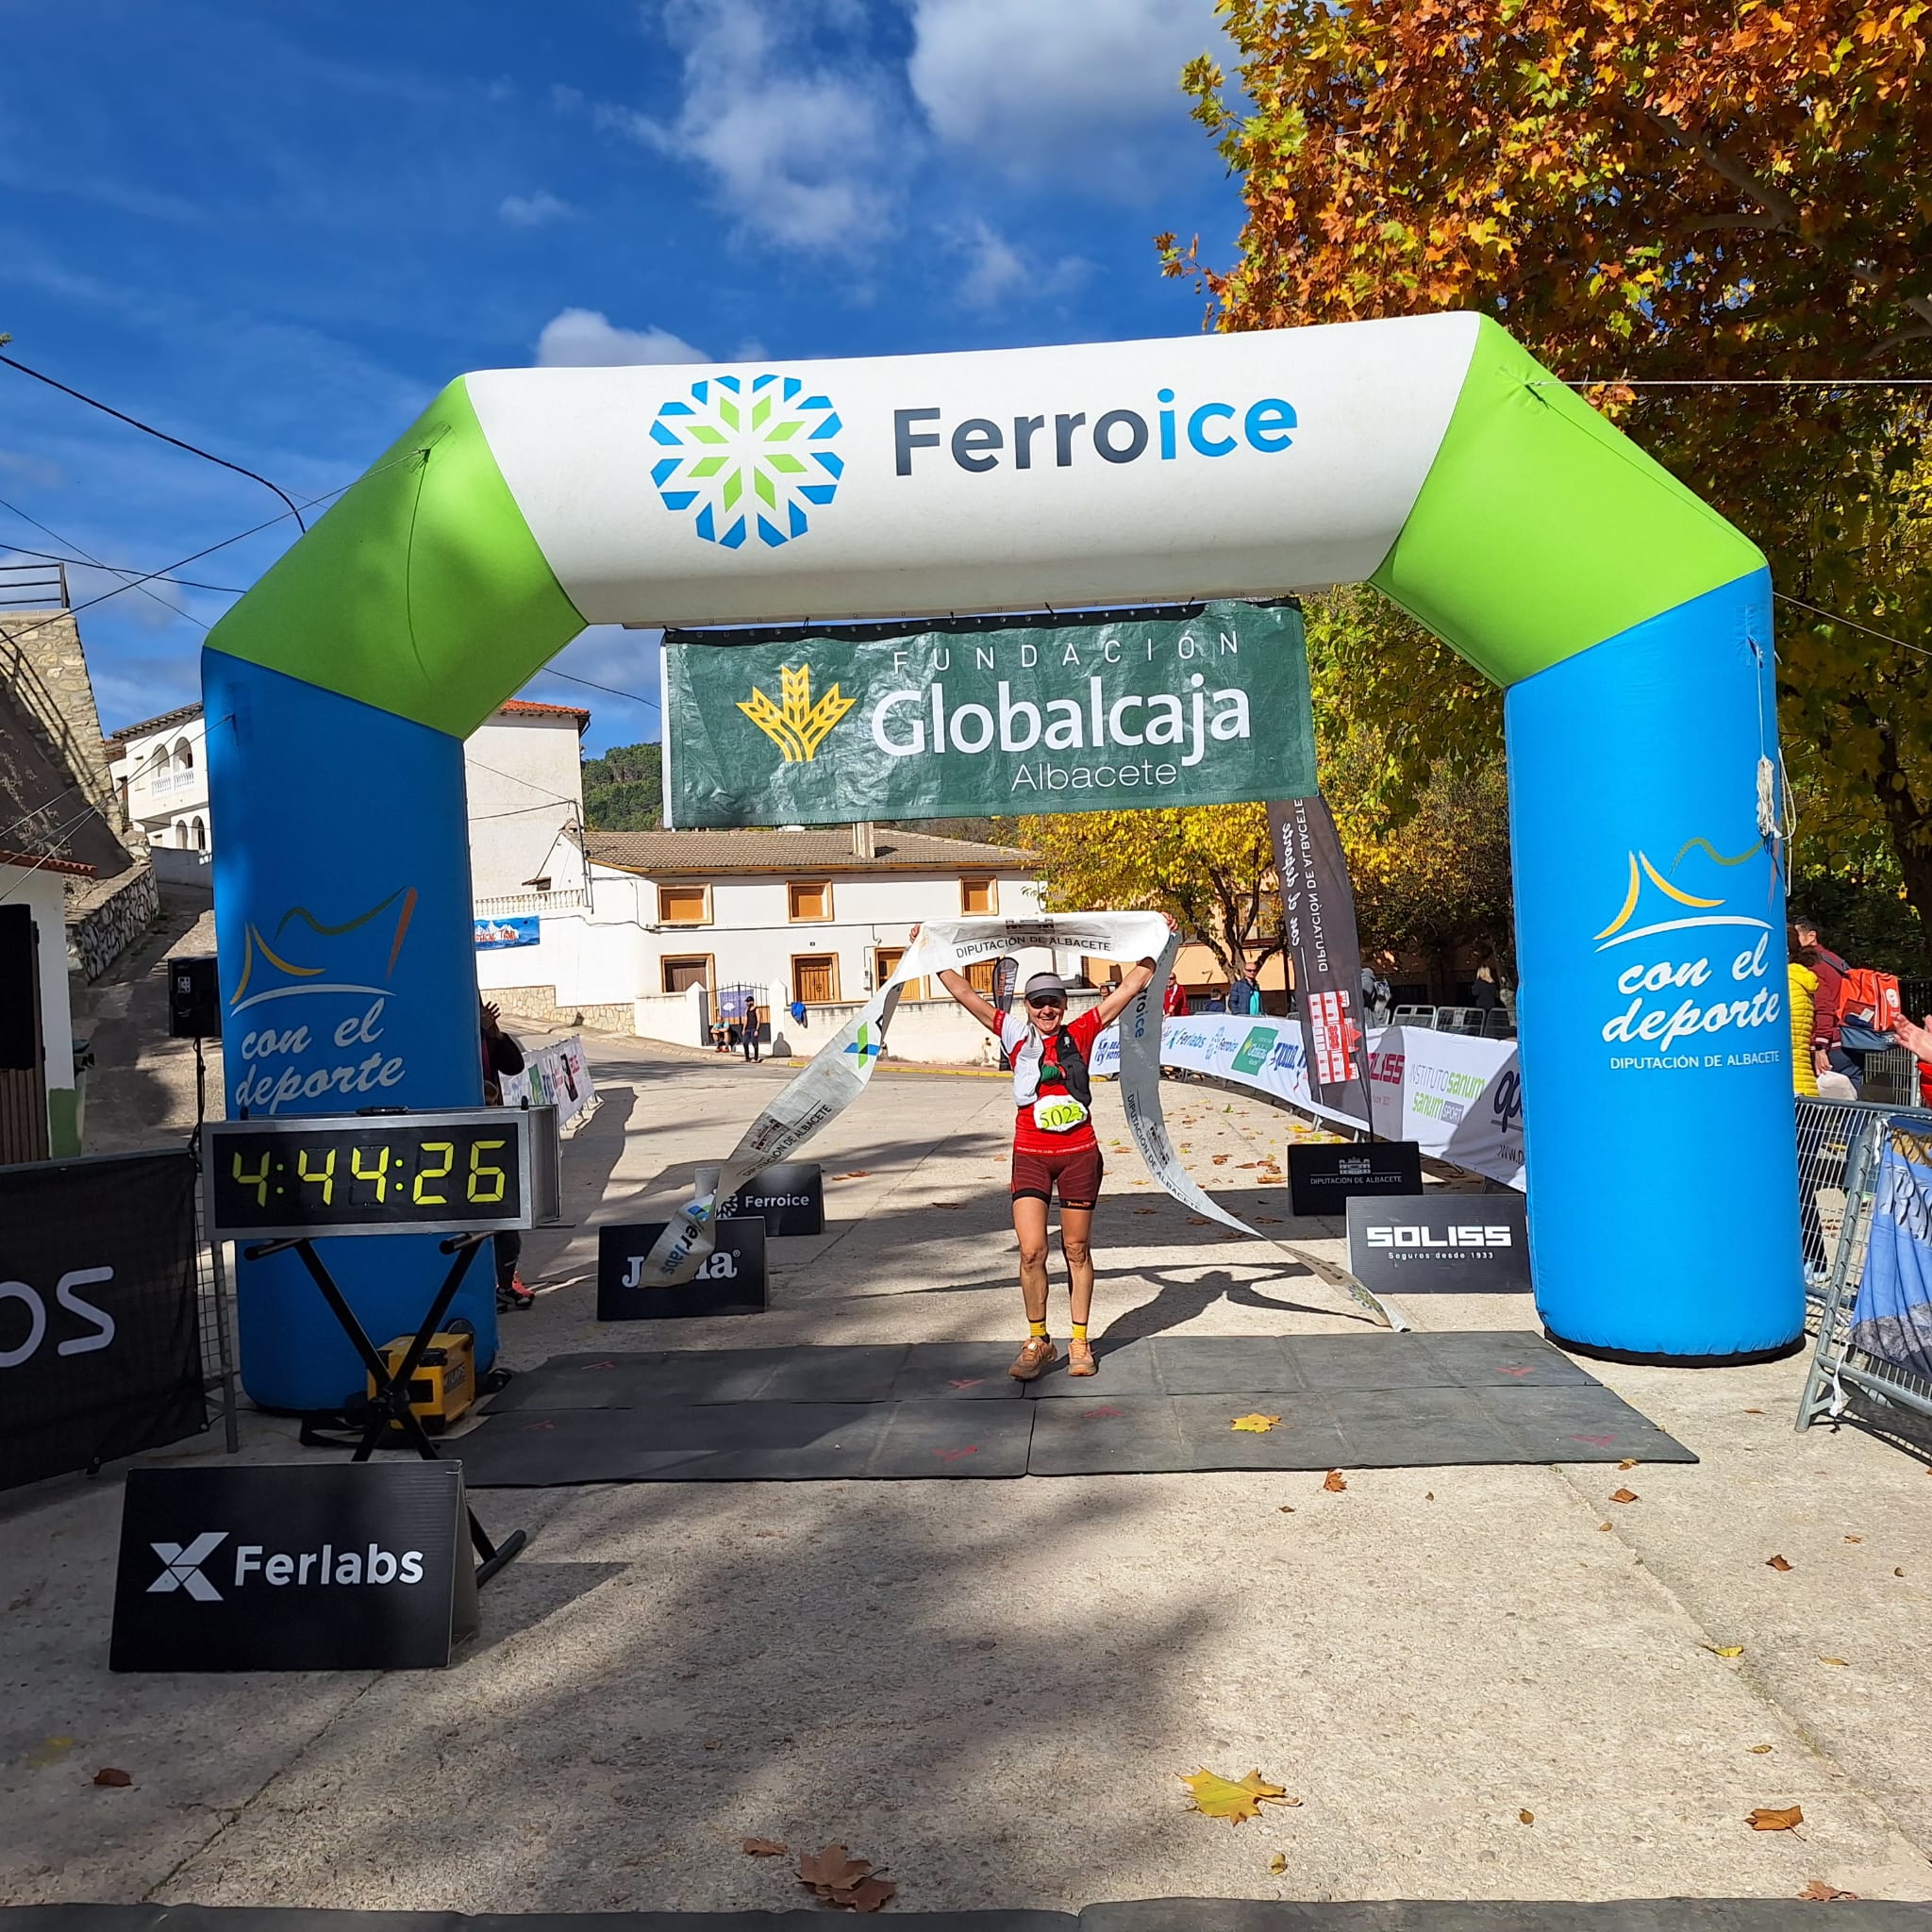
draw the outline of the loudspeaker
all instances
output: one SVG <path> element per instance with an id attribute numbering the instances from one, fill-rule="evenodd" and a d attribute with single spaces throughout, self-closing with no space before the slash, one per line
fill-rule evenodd
<path id="1" fill-rule="evenodd" d="M 41 1066 L 40 1023 L 36 930 L 30 907 L 23 903 L 0 904 L 0 1070 L 38 1072 Z"/>
<path id="2" fill-rule="evenodd" d="M 222 1031 L 216 958 L 213 955 L 176 958 L 168 962 L 170 1036 L 179 1038 L 219 1039 Z"/>

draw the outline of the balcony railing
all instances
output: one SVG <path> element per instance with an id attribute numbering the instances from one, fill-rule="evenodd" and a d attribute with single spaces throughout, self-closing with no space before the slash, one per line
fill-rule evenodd
<path id="1" fill-rule="evenodd" d="M 592 910 L 591 895 L 588 888 L 493 895 L 476 898 L 474 903 L 475 916 L 478 919 L 524 917 L 574 910 Z"/>

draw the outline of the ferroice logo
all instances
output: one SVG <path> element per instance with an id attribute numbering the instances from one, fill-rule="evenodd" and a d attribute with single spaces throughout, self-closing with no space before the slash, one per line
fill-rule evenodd
<path id="1" fill-rule="evenodd" d="M 147 1587 L 147 1593 L 158 1594 L 182 1590 L 198 1602 L 222 1602 L 222 1595 L 202 1574 L 201 1567 L 226 1538 L 227 1532 L 204 1532 L 187 1545 L 158 1541 L 149 1545 L 164 1565 L 161 1574 Z"/>
<path id="2" fill-rule="evenodd" d="M 653 441 L 679 453 L 659 458 L 650 473 L 665 508 L 675 512 L 695 508 L 694 527 L 698 538 L 732 550 L 741 546 L 754 526 L 762 544 L 775 548 L 808 533 L 808 508 L 831 505 L 843 471 L 842 459 L 828 447 L 842 426 L 828 397 L 821 393 L 807 395 L 799 379 L 767 372 L 749 380 L 734 375 L 706 377 L 691 385 L 689 397 L 661 404 L 650 430 Z"/>
<path id="3" fill-rule="evenodd" d="M 736 705 L 780 750 L 786 762 L 812 762 L 826 735 L 854 706 L 854 701 L 843 697 L 837 682 L 814 702 L 811 695 L 811 671 L 808 663 L 794 668 L 780 665 L 781 704 L 774 706 L 765 691 L 754 686 L 751 700 Z"/>

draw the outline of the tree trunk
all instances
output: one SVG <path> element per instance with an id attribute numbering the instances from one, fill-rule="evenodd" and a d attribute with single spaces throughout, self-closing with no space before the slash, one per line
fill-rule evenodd
<path id="1" fill-rule="evenodd" d="M 1880 763 L 1875 781 L 1907 899 L 1918 918 L 1922 936 L 1922 956 L 1932 965 L 1932 815 L 1916 796 L 1898 758 L 1896 742 L 1889 725 L 1880 724 Z"/>

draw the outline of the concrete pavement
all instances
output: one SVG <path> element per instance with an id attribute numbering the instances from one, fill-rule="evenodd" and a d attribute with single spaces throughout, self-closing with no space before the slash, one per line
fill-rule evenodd
<path id="1" fill-rule="evenodd" d="M 1696 1373 L 1594 1365 L 1596 1374 L 1705 1458 L 1697 1468 L 1453 1468 L 1351 1473 L 1338 1494 L 1310 1475 L 1191 1474 L 979 1483 L 677 1485 L 484 1493 L 487 1523 L 533 1527 L 532 1549 L 485 1591 L 483 1645 L 455 1672 L 375 1676 L 110 1678 L 104 1666 L 118 1486 L 65 1481 L 0 1500 L 1 1902 L 89 1899 L 481 1909 L 788 1907 L 803 1897 L 781 1862 L 743 1857 L 741 1837 L 845 1842 L 899 1879 L 897 1908 L 1057 1906 L 1143 1896 L 1535 1899 L 1794 1894 L 1812 1877 L 1870 1897 L 1932 1897 L 1932 1726 L 1926 1687 L 1931 1480 L 1920 1462 L 1852 1431 L 1792 1436 L 1797 1362 Z M 811 1148 L 830 1175 L 826 1235 L 775 1245 L 772 1312 L 759 1317 L 600 1329 L 591 1320 L 596 1221 L 650 1218 L 680 1198 L 693 1164 L 721 1157 L 790 1072 L 608 1041 L 591 1045 L 605 1101 L 568 1152 L 571 1228 L 527 1238 L 537 1310 L 505 1318 L 506 1362 L 526 1367 L 561 1349 L 1019 1337 L 1004 1183 L 1010 1104 L 998 1081 L 889 1073 Z M 1145 1181 L 1107 1089 L 1096 1110 L 1111 1170 L 1098 1226 L 1098 1333 L 1342 1332 L 1359 1320 L 1281 1252 L 1199 1223 Z M 1167 1090 L 1176 1137 L 1198 1175 L 1289 1237 L 1340 1258 L 1339 1226 L 1299 1222 L 1248 1162 L 1283 1150 L 1285 1116 L 1201 1086 Z M 1190 1813 L 1177 1778 L 1204 1764 L 1237 1778 L 1254 1766 L 1303 1801 L 1237 1828 Z M 1405 1311 L 1422 1327 L 1528 1326 L 1527 1298 L 1414 1298 Z M 297 1458 L 289 1425 L 255 1418 L 246 1455 Z M 1799 1803 L 1800 1832 L 1754 1833 L 1745 1814 Z M 106 1764 L 133 1773 L 130 1790 L 90 1785 Z"/>

